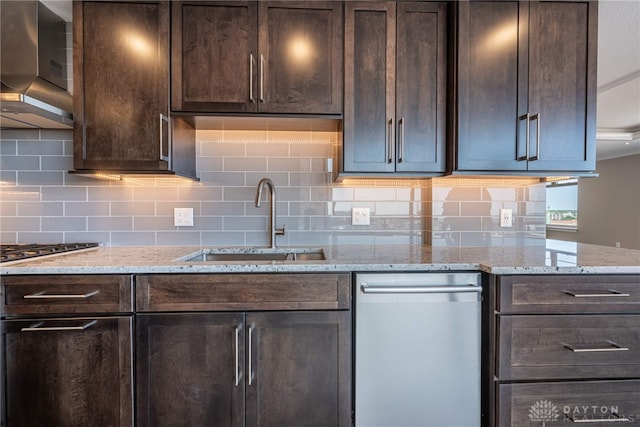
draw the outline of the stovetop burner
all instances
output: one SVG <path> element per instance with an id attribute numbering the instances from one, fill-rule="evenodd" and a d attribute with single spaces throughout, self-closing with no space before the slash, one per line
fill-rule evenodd
<path id="1" fill-rule="evenodd" d="M 42 256 L 51 255 L 85 249 L 92 248 L 100 245 L 97 243 L 65 243 L 61 244 L 0 244 L 0 263 L 28 259 Z"/>

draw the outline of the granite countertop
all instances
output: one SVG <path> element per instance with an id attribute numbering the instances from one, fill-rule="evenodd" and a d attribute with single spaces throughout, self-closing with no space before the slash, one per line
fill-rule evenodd
<path id="1" fill-rule="evenodd" d="M 322 261 L 267 261 L 237 262 L 190 262 L 176 261 L 181 257 L 199 251 L 202 247 L 184 246 L 160 247 L 156 246 L 134 247 L 105 247 L 46 258 L 0 265 L 0 274 L 7 275 L 30 274 L 121 274 L 144 273 L 207 273 L 300 272 L 401 271 L 449 271 L 476 270 L 498 274 L 640 274 L 640 251 L 551 240 L 546 240 L 546 246 L 516 247 L 434 247 L 421 245 L 335 246 L 322 246 L 327 259 Z"/>

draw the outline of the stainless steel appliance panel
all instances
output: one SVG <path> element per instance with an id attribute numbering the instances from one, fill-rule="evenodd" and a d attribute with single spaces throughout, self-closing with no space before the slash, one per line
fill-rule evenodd
<path id="1" fill-rule="evenodd" d="M 357 274 L 355 340 L 355 419 L 357 427 L 480 427 L 480 316 L 481 296 L 480 275 L 476 273 L 408 273 L 404 274 Z"/>

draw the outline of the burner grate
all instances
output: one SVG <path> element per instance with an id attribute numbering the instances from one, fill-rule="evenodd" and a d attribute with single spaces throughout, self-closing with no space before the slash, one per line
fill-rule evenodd
<path id="1" fill-rule="evenodd" d="M 0 263 L 27 259 L 73 251 L 91 248 L 99 246 L 99 243 L 64 243 L 60 244 L 0 244 Z"/>

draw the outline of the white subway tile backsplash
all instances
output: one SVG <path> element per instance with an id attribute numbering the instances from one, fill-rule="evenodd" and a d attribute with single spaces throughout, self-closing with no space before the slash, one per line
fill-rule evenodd
<path id="1" fill-rule="evenodd" d="M 83 217 L 41 217 L 41 228 L 43 232 L 52 231 L 85 231 L 87 228 L 87 218 Z"/>
<path id="2" fill-rule="evenodd" d="M 26 201 L 14 203 L 14 206 L 17 205 L 17 215 L 21 217 L 48 217 L 46 216 L 60 217 L 64 216 L 64 202 L 44 202 L 36 201 L 32 202 Z"/>
<path id="3" fill-rule="evenodd" d="M 112 246 L 166 245 L 266 245 L 268 241 L 267 219 L 270 210 L 269 191 L 264 191 L 261 209 L 254 206 L 257 183 L 264 177 L 270 177 L 277 187 L 276 226 L 286 226 L 286 235 L 276 237 L 279 245 L 383 244 L 424 243 L 439 245 L 502 244 L 533 244 L 544 238 L 545 184 L 511 185 L 507 182 L 464 178 L 438 178 L 431 180 L 360 180 L 357 184 L 334 183 L 327 169 L 327 158 L 339 161 L 336 151 L 340 135 L 335 126 L 309 124 L 293 121 L 265 125 L 261 119 L 251 120 L 220 119 L 221 130 L 197 130 L 197 165 L 200 181 L 189 185 L 143 184 L 124 181 L 102 181 L 66 172 L 72 168 L 72 131 L 2 130 L 0 145 L 1 154 L 0 193 L 2 218 L 0 235 L 4 241 L 96 241 Z M 194 227 L 173 227 L 173 209 L 177 207 L 194 208 Z M 371 226 L 351 226 L 352 207 L 370 207 Z M 514 228 L 507 231 L 495 227 L 501 206 L 514 209 Z"/>

